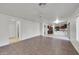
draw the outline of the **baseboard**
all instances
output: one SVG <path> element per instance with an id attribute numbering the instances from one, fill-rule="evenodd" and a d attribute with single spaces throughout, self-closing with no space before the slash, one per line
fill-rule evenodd
<path id="1" fill-rule="evenodd" d="M 1 47 L 5 46 L 10 44 L 8 43 L 4 43 L 6 44 L 1 44 L 0 47 Z"/>
<path id="2" fill-rule="evenodd" d="M 26 38 L 21 39 L 23 40 L 30 39 L 36 37 L 41 36 L 43 35 L 36 35 Z"/>
<path id="3" fill-rule="evenodd" d="M 74 43 L 74 42 L 70 40 L 72 45 L 73 45 L 77 52 L 79 53 L 79 49 L 77 47 Z"/>
<path id="4" fill-rule="evenodd" d="M 28 38 L 22 39 L 17 42 L 19 42 L 23 40 L 29 39 L 40 36 L 42 35 L 35 35 L 33 36 L 32 36 Z M 1 44 L 0 47 L 2 47 L 10 44 L 8 41 L 7 43 Z M 15 43 L 17 43 L 16 41 Z M 13 43 L 12 42 L 12 44 L 13 44 Z"/>

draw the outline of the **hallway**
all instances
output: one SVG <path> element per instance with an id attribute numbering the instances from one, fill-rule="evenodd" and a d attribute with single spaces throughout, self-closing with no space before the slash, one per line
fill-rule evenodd
<path id="1" fill-rule="evenodd" d="M 38 36 L 36 37 L 35 37 L 25 40 L 12 44 L 1 47 L 0 48 L 0 54 L 5 55 L 78 55 L 77 51 L 75 49 L 69 41 L 65 40 L 59 40 L 48 37 Z"/>
<path id="2" fill-rule="evenodd" d="M 63 40 L 69 40 L 68 36 L 67 38 L 67 33 L 64 31 L 65 32 L 61 31 L 55 31 L 54 34 L 49 34 L 44 36 L 49 37 L 60 39 Z"/>

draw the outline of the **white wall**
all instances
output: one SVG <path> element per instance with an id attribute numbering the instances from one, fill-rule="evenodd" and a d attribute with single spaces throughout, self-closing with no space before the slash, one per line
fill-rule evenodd
<path id="1" fill-rule="evenodd" d="M 78 36 L 79 38 L 79 29 L 78 31 L 79 27 L 79 8 L 78 8 L 69 19 L 70 23 L 70 40 L 73 45 L 78 52 L 79 54 L 79 41 L 77 40 L 79 40 Z"/>
<path id="2" fill-rule="evenodd" d="M 70 21 L 67 21 L 67 36 L 70 40 Z"/>
<path id="3" fill-rule="evenodd" d="M 26 39 L 29 38 L 40 35 L 40 23 L 30 21 L 26 20 L 21 20 L 21 29 L 22 39 Z"/>
<path id="4" fill-rule="evenodd" d="M 79 16 L 76 20 L 76 39 L 79 43 Z"/>
<path id="5" fill-rule="evenodd" d="M 76 28 L 76 23 L 77 18 L 76 17 L 72 17 L 70 20 L 70 40 L 73 45 L 78 52 L 79 52 L 79 42 L 77 40 L 77 33 L 76 29 L 78 26 L 79 28 L 79 24 Z M 78 34 L 78 36 L 79 36 L 79 35 Z"/>
<path id="6" fill-rule="evenodd" d="M 0 14 L 0 46 L 2 46 L 8 44 L 9 44 L 8 35 L 9 35 L 8 32 L 9 32 L 8 29 L 9 31 L 8 26 L 8 17 L 4 15 Z"/>
<path id="7" fill-rule="evenodd" d="M 44 23 L 40 23 L 40 33 L 42 36 L 47 35 L 47 30 L 48 32 L 47 25 L 49 24 Z"/>
<path id="8" fill-rule="evenodd" d="M 16 37 L 16 22 L 14 21 L 9 21 L 9 37 L 11 38 L 12 37 Z"/>
<path id="9" fill-rule="evenodd" d="M 9 23 L 10 20 L 15 19 L 16 21 L 20 21 L 20 25 L 21 29 L 20 28 L 21 33 L 20 31 L 21 37 L 22 39 L 20 40 L 22 40 L 36 36 L 40 35 L 40 23 L 35 22 L 27 20 L 26 20 L 19 18 L 14 17 L 2 14 L 0 14 L 0 46 L 6 45 L 9 44 L 10 31 L 8 30 L 10 30 L 9 27 L 10 24 Z"/>

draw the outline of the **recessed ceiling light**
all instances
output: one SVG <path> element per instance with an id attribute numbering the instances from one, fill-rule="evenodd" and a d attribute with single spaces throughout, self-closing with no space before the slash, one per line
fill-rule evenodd
<path id="1" fill-rule="evenodd" d="M 58 24 L 64 22 L 63 20 L 59 20 L 58 18 L 52 23 Z"/>

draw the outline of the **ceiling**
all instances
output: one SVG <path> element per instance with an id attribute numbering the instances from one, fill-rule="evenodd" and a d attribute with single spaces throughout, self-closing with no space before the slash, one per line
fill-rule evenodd
<path id="1" fill-rule="evenodd" d="M 41 21 L 39 20 L 49 22 L 53 22 L 56 18 L 57 17 L 62 20 L 63 20 L 73 14 L 75 10 L 79 7 L 79 4 L 77 3 L 48 3 L 44 6 L 39 6 L 38 3 L 0 3 L 0 13 L 2 13 L 13 16 L 23 18 L 28 20 L 37 21 Z"/>

